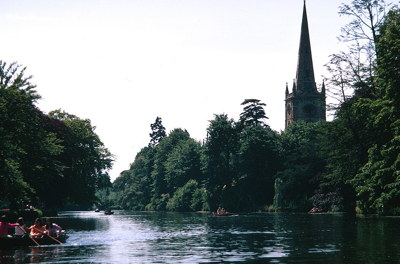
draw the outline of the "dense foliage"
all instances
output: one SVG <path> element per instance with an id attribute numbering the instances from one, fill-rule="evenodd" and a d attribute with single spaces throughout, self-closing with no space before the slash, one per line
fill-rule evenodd
<path id="1" fill-rule="evenodd" d="M 350 23 L 344 26 L 339 39 L 350 44 L 348 50 L 332 55 L 327 67 L 330 74 L 327 78 L 328 93 L 337 100 L 331 107 L 335 114 L 334 121 L 313 123 L 296 122 L 280 133 L 272 131 L 266 123 L 265 104 L 256 99 L 246 99 L 242 104 L 244 108 L 237 122 L 224 114 L 214 116 L 207 129 L 207 138 L 202 144 L 191 139 L 187 131 L 178 128 L 165 135 L 160 117 L 151 127 L 151 143 L 137 155 L 129 170 L 123 172 L 113 185 L 114 204 L 127 209 L 167 210 L 180 211 L 213 210 L 221 206 L 230 211 L 280 210 L 305 211 L 317 206 L 320 210 L 389 214 L 400 214 L 400 27 L 400 10 L 395 6 L 388 5 L 382 0 L 354 0 L 349 4 L 341 4 L 339 14 L 351 17 Z M 160 130 L 160 137 L 155 137 Z"/>
<path id="2" fill-rule="evenodd" d="M 262 120 L 266 118 L 262 103 L 258 99 L 244 100 L 244 111 L 239 123 L 229 119 L 226 115 L 216 115 L 207 129 L 208 136 L 204 144 L 194 141 L 186 130 L 174 129 L 166 136 L 155 142 L 151 136 L 151 144 L 138 153 L 129 170 L 122 172 L 120 177 L 114 183 L 114 196 L 116 196 L 116 204 L 125 209 L 145 210 L 161 210 L 184 211 L 214 210 L 220 206 L 235 210 L 258 210 L 267 204 L 271 204 L 274 196 L 274 176 L 279 165 L 279 139 L 278 134 L 270 129 Z M 154 127 L 162 127 L 161 118 L 157 118 L 155 123 L 150 126 L 153 132 L 149 135 L 154 135 Z"/>
<path id="3" fill-rule="evenodd" d="M 25 69 L 14 63 L 10 64 L 0 61 L 0 194 L 0 206 L 9 206 L 13 208 L 18 208 L 23 205 L 30 204 L 46 208 L 57 208 L 74 205 L 91 205 L 96 199 L 95 192 L 97 188 L 110 185 L 110 181 L 106 171 L 111 167 L 112 157 L 96 134 L 89 120 L 84 120 L 60 111 L 56 111 L 46 115 L 35 106 L 36 101 L 40 98 L 30 81 L 31 77 L 24 77 Z"/>

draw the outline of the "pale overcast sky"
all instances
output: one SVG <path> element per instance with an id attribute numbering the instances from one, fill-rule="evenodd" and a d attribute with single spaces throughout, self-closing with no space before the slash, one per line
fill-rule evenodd
<path id="1" fill-rule="evenodd" d="M 116 157 L 114 168 L 109 173 L 114 180 L 121 171 L 128 169 L 138 151 L 149 143 L 150 124 L 160 115 L 168 132 L 176 127 L 187 129 L 193 138 L 200 140 L 205 138 L 208 124 L 215 114 L 225 113 L 236 121 L 243 107 L 239 104 L 245 99 L 256 98 L 267 104 L 265 108 L 269 125 L 276 131 L 284 130 L 284 98 L 286 81 L 291 86 L 296 69 L 303 4 L 302 0 L 80 0 L 0 0 L 1 39 L 0 43 L 1 59 L 9 63 L 16 61 L 27 68 L 42 98 L 38 103 L 39 108 L 46 113 L 59 108 L 77 116 L 90 119 L 102 141 Z M 319 88 L 326 73 L 323 66 L 328 60 L 329 55 L 339 51 L 337 37 L 347 20 L 337 14 L 339 5 L 347 0 L 307 0 L 307 8 L 316 81 Z"/>

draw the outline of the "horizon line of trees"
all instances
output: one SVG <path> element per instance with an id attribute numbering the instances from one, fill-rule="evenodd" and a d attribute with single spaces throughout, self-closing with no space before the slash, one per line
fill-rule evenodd
<path id="1" fill-rule="evenodd" d="M 256 99 L 248 99 L 243 102 L 244 108 L 237 122 L 224 114 L 216 115 L 207 128 L 207 137 L 204 143 L 196 142 L 185 129 L 174 129 L 167 135 L 159 116 L 151 127 L 151 143 L 139 152 L 128 170 L 122 172 L 110 188 L 98 194 L 104 206 L 116 206 L 123 209 L 184 211 L 215 210 L 219 205 L 230 211 L 280 210 L 301 211 L 316 207 L 329 211 L 337 211 L 399 215 L 400 211 L 400 14 L 399 8 L 380 0 L 354 0 L 349 4 L 341 4 L 339 14 L 350 16 L 353 20 L 342 28 L 342 34 L 339 39 L 349 44 L 348 50 L 332 55 L 326 66 L 331 75 L 327 79 L 328 94 L 338 102 L 330 106 L 335 112 L 334 121 L 313 123 L 296 122 L 280 133 L 273 131 L 264 121 L 266 117 L 263 103 Z"/>

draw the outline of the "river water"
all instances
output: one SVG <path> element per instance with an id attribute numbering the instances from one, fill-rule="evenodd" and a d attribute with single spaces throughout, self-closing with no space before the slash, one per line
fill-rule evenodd
<path id="1" fill-rule="evenodd" d="M 0 263 L 400 263 L 400 218 L 357 217 L 340 214 L 320 214 L 316 215 L 275 213 L 269 214 L 254 214 L 220 217 L 212 217 L 205 214 L 116 211 L 114 215 L 107 216 L 102 213 L 90 212 L 63 212 L 53 220 L 67 230 L 69 235 L 67 243 L 60 245 L 21 248 L 9 250 L 0 250 Z"/>

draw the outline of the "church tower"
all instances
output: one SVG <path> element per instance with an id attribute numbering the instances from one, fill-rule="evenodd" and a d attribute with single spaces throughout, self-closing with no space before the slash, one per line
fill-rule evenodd
<path id="1" fill-rule="evenodd" d="M 325 86 L 323 82 L 320 93 L 318 90 L 315 82 L 312 58 L 309 32 L 305 1 L 304 0 L 303 15 L 302 20 L 300 41 L 297 66 L 296 77 L 293 82 L 292 91 L 290 94 L 289 91 L 288 84 L 286 84 L 285 111 L 286 109 L 285 128 L 291 123 L 296 121 L 315 122 L 326 119 Z"/>

